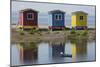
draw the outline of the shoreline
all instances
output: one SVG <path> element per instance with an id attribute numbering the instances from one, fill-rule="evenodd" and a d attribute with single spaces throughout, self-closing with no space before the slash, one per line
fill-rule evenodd
<path id="1" fill-rule="evenodd" d="M 87 30 L 85 35 L 85 30 L 76 30 L 75 33 L 71 33 L 71 30 L 56 31 L 44 31 L 34 32 L 34 34 L 30 34 L 29 31 L 24 31 L 24 33 L 23 31 L 24 35 L 21 35 L 15 28 L 11 28 L 11 43 L 26 42 L 38 42 L 45 41 L 43 42 L 54 41 L 59 41 L 57 42 L 61 41 L 65 41 L 66 39 L 66 41 L 71 40 L 85 40 L 83 39 L 87 40 L 91 40 L 89 41 L 94 40 L 95 40 L 96 36 L 95 34 L 96 34 L 95 30 Z"/>

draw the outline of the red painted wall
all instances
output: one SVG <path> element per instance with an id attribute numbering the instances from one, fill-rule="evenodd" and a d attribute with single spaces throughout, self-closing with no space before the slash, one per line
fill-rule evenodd
<path id="1" fill-rule="evenodd" d="M 25 26 L 38 26 L 38 13 L 36 11 L 30 10 L 26 10 L 28 11 L 24 11 L 20 13 L 20 23 L 18 24 Z M 34 19 L 32 20 L 27 20 L 27 13 L 33 13 L 34 15 Z"/>
<path id="2" fill-rule="evenodd" d="M 20 13 L 19 21 L 19 25 L 23 25 L 23 13 Z"/>

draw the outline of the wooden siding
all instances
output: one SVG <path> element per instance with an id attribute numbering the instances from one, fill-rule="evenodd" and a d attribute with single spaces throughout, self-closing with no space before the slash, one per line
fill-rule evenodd
<path id="1" fill-rule="evenodd" d="M 87 26 L 87 15 L 82 13 L 80 13 L 72 15 L 72 27 L 79 26 Z M 83 16 L 83 20 L 80 20 L 80 16 Z"/>
<path id="2" fill-rule="evenodd" d="M 18 29 L 19 27 L 24 28 L 34 28 L 38 27 L 38 12 L 31 9 L 27 10 L 29 9 L 25 10 L 21 10 L 20 13 L 19 18 Z M 30 13 L 34 15 L 33 19 L 27 19 L 27 14 Z"/>

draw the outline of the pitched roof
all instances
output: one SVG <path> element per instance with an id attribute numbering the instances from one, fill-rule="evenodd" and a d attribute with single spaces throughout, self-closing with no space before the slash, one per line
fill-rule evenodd
<path id="1" fill-rule="evenodd" d="M 29 11 L 29 10 L 37 12 L 39 12 L 35 10 L 30 8 L 26 8 L 28 9 L 24 9 L 19 12 Z"/>
<path id="2" fill-rule="evenodd" d="M 50 13 L 50 14 L 58 12 L 65 13 L 64 11 L 58 10 L 53 10 L 48 12 Z"/>
<path id="3" fill-rule="evenodd" d="M 72 16 L 74 14 L 76 14 L 82 13 L 88 15 L 88 13 L 81 11 L 75 11 L 77 12 L 72 12 Z"/>

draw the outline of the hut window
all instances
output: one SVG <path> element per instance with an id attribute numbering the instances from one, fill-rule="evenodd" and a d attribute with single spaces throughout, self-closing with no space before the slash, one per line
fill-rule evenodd
<path id="1" fill-rule="evenodd" d="M 34 20 L 34 14 L 32 13 L 27 13 L 27 20 Z"/>
<path id="2" fill-rule="evenodd" d="M 80 16 L 80 20 L 83 20 L 83 16 Z"/>
<path id="3" fill-rule="evenodd" d="M 62 15 L 59 15 L 59 20 L 62 20 Z"/>
<path id="4" fill-rule="evenodd" d="M 55 20 L 62 20 L 62 14 L 55 14 L 54 18 L 55 16 Z"/>

